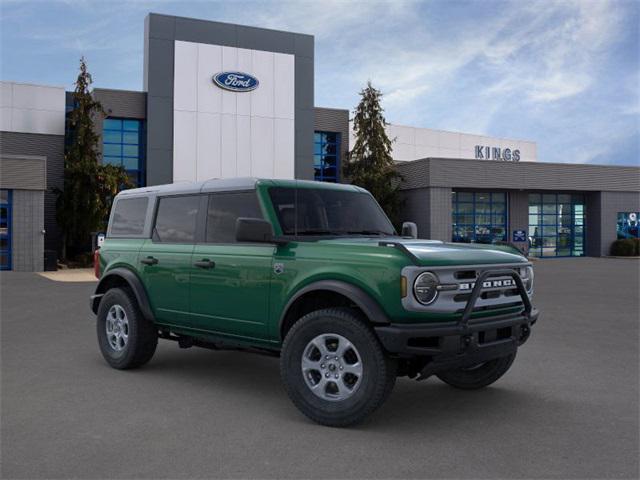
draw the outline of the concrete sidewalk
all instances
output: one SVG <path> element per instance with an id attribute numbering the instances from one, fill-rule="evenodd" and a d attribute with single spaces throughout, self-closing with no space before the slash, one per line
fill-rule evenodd
<path id="1" fill-rule="evenodd" d="M 61 282 L 97 282 L 97 278 L 95 277 L 93 269 L 88 268 L 76 269 L 63 269 L 55 271 L 42 272 L 38 272 L 38 275 L 52 281 Z"/>

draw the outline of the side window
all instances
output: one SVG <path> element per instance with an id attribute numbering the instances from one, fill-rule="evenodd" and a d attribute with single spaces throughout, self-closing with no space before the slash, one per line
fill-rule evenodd
<path id="1" fill-rule="evenodd" d="M 110 234 L 116 236 L 139 235 L 143 234 L 148 203 L 148 198 L 144 197 L 137 197 L 139 198 L 119 199 L 116 203 L 113 213 L 113 217 Z"/>
<path id="2" fill-rule="evenodd" d="M 200 201 L 200 196 L 196 195 L 180 196 L 160 198 L 156 217 L 156 221 L 152 239 L 157 242 L 174 243 L 191 243 L 195 241 L 197 215 Z"/>
<path id="3" fill-rule="evenodd" d="M 257 218 L 263 218 L 262 214 L 255 191 L 250 192 L 224 193 L 209 195 L 206 235 L 206 242 L 211 243 L 236 243 L 235 237 L 236 221 L 238 217 Z"/>

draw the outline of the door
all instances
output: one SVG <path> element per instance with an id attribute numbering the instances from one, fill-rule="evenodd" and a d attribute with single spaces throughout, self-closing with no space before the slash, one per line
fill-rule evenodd
<path id="1" fill-rule="evenodd" d="M 12 250 L 11 247 L 11 234 L 12 192 L 3 188 L 0 192 L 0 270 L 11 270 L 11 264 Z"/>
<path id="2" fill-rule="evenodd" d="M 237 243 L 235 239 L 235 225 L 238 217 L 263 218 L 255 191 L 248 192 L 229 192 L 210 194 L 208 200 L 205 233 L 205 243 L 197 244 L 192 255 L 191 284 L 191 320 L 194 328 L 221 333 L 232 336 L 263 339 L 267 337 L 267 330 L 269 303 L 269 294 L 272 271 L 272 262 L 275 246 L 271 244 L 255 244 Z"/>
<path id="3" fill-rule="evenodd" d="M 197 195 L 164 196 L 158 199 L 152 238 L 145 241 L 138 258 L 142 279 L 148 293 L 151 306 L 159 323 L 182 326 L 189 325 L 189 305 L 191 260 L 196 240 L 197 220 L 201 196 Z"/>

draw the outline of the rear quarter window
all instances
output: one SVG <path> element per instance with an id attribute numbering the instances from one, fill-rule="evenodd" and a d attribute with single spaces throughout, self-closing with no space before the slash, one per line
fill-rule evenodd
<path id="1" fill-rule="evenodd" d="M 137 197 L 139 198 L 121 199 L 116 202 L 114 209 L 110 232 L 110 235 L 117 236 L 138 236 L 143 234 L 148 204 L 148 198 L 144 197 Z"/>
<path id="2" fill-rule="evenodd" d="M 190 195 L 186 196 L 164 197 L 159 200 L 153 237 L 153 242 L 174 243 L 192 243 L 195 241 L 196 229 L 196 224 L 200 201 L 200 195 Z"/>

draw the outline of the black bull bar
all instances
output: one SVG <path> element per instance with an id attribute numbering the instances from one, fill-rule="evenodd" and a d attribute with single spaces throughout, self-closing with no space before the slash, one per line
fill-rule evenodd
<path id="1" fill-rule="evenodd" d="M 428 356 L 430 360 L 421 372 L 419 379 L 423 379 L 439 371 L 475 365 L 490 360 L 515 353 L 518 347 L 528 339 L 531 325 L 535 323 L 538 317 L 538 311 L 533 308 L 522 279 L 518 273 L 511 269 L 489 270 L 480 271 L 460 319 L 456 322 L 421 324 L 396 324 L 374 328 L 386 350 L 404 356 Z M 488 278 L 510 276 L 514 281 L 524 309 L 516 313 L 498 315 L 471 320 L 476 304 L 482 293 L 484 283 Z"/>

